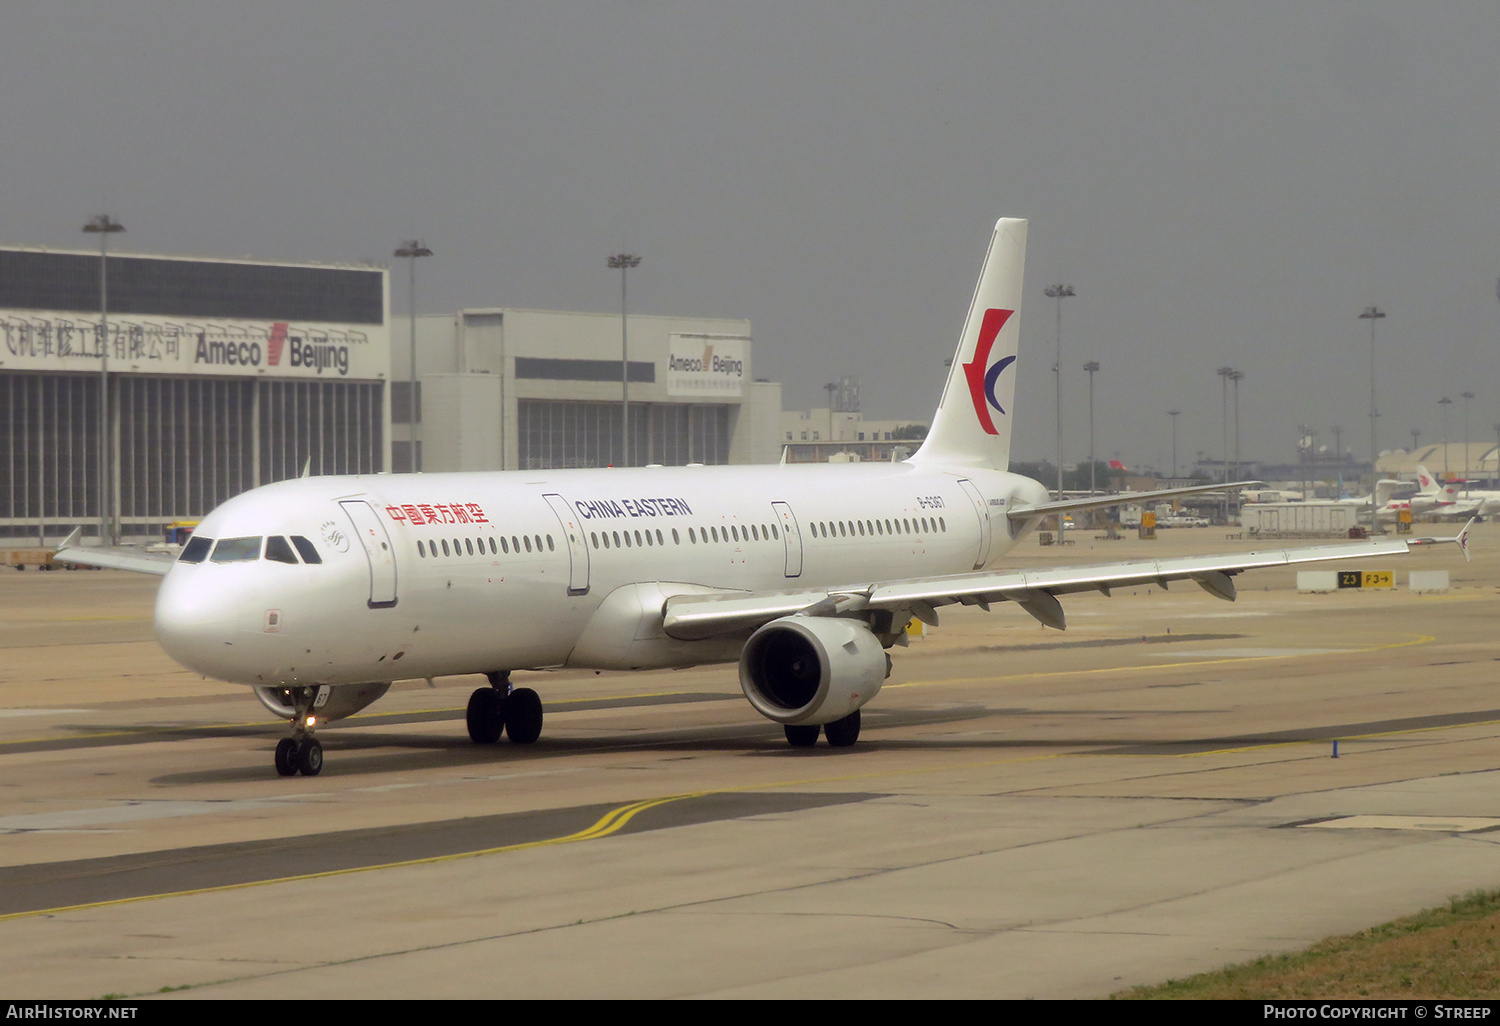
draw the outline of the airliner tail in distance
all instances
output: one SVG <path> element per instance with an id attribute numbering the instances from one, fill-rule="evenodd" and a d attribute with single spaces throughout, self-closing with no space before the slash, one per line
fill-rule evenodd
<path id="1" fill-rule="evenodd" d="M 910 459 L 917 464 L 976 467 L 1006 471 L 1009 463 L 1027 228 L 1026 220 L 1004 218 L 997 221 L 938 409 L 922 446 Z"/>

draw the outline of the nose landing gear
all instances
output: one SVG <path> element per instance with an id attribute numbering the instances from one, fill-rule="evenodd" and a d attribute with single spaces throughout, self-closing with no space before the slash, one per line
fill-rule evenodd
<path id="1" fill-rule="evenodd" d="M 307 736 L 301 739 L 283 738 L 278 742 L 274 759 L 277 772 L 282 776 L 292 776 L 299 772 L 306 776 L 316 776 L 321 770 L 323 763 L 323 756 L 321 744 L 315 737 Z"/>
<path id="2" fill-rule="evenodd" d="M 295 712 L 292 722 L 293 736 L 279 740 L 275 751 L 274 762 L 277 773 L 281 776 L 288 777 L 300 773 L 309 777 L 319 775 L 323 765 L 322 746 L 312 733 L 316 721 L 311 711 L 318 692 L 317 688 L 298 687 L 289 689 Z"/>

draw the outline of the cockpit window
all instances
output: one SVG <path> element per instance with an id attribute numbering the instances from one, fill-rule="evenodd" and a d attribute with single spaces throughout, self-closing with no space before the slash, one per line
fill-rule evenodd
<path id="1" fill-rule="evenodd" d="M 291 536 L 291 541 L 306 564 L 320 564 L 322 560 L 316 548 L 305 536 Z"/>
<path id="2" fill-rule="evenodd" d="M 179 557 L 179 561 L 191 563 L 201 563 L 208 555 L 214 540 L 210 538 L 195 535 L 190 537 Z"/>
<path id="3" fill-rule="evenodd" d="M 261 554 L 262 536 L 221 539 L 215 547 L 211 557 L 211 562 L 222 563 L 259 560 Z"/>
<path id="4" fill-rule="evenodd" d="M 286 538 L 282 536 L 271 536 L 266 539 L 265 554 L 265 559 L 296 565 L 298 561 L 296 556 Z"/>

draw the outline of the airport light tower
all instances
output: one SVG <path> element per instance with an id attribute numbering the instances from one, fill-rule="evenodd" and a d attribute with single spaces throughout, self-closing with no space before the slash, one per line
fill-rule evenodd
<path id="1" fill-rule="evenodd" d="M 1460 396 L 1464 399 L 1464 422 L 1465 454 L 1464 464 L 1465 494 L 1466 499 L 1470 488 L 1468 481 L 1470 476 L 1469 458 L 1470 439 L 1469 402 L 1476 397 L 1473 391 L 1463 391 Z"/>
<path id="2" fill-rule="evenodd" d="M 1171 418 L 1172 432 L 1172 477 L 1174 481 L 1177 477 L 1178 459 L 1178 453 L 1177 444 L 1178 440 L 1177 427 L 1177 418 L 1183 411 L 1174 409 L 1167 411 Z"/>
<path id="3" fill-rule="evenodd" d="M 1076 296 L 1076 292 L 1071 285 L 1058 283 L 1044 288 L 1044 295 L 1056 299 L 1056 343 L 1054 369 L 1056 380 L 1056 397 L 1055 402 L 1056 424 L 1057 472 L 1057 497 L 1060 502 L 1063 497 L 1063 425 L 1061 401 L 1061 375 L 1062 359 L 1061 322 L 1062 300 Z M 1063 513 L 1057 515 L 1057 538 L 1060 544 L 1063 539 Z"/>
<path id="4" fill-rule="evenodd" d="M 1376 420 L 1378 413 L 1376 397 L 1375 344 L 1376 322 L 1388 316 L 1376 306 L 1367 307 L 1358 317 L 1370 321 L 1370 440 L 1372 467 L 1371 490 L 1371 534 L 1379 533 L 1376 498 L 1378 475 L 1377 465 L 1378 459 Z"/>
<path id="5" fill-rule="evenodd" d="M 1238 480 L 1241 470 L 1241 456 L 1240 423 L 1238 397 L 1240 381 L 1245 377 L 1245 372 L 1236 369 L 1230 372 L 1229 379 L 1233 387 L 1234 454 L 1234 478 Z"/>
<path id="6" fill-rule="evenodd" d="M 419 453 L 420 439 L 416 331 L 416 281 L 415 268 L 417 258 L 432 256 L 432 251 L 419 240 L 404 241 L 392 255 L 409 260 L 410 361 L 408 409 L 410 458 L 410 470 L 415 473 L 421 470 Z"/>
<path id="7" fill-rule="evenodd" d="M 98 233 L 100 242 L 100 328 L 97 342 L 101 360 L 99 445 L 100 545 L 114 545 L 118 540 L 118 496 L 114 491 L 114 452 L 109 395 L 108 360 L 109 338 L 107 322 L 107 241 L 110 234 L 123 232 L 125 227 L 106 213 L 91 218 L 83 227 L 84 233 Z"/>
<path id="8" fill-rule="evenodd" d="M 1223 456 L 1222 469 L 1222 479 L 1226 486 L 1223 495 L 1222 513 L 1226 524 L 1228 521 L 1228 490 L 1227 486 L 1229 479 L 1228 386 L 1231 376 L 1238 372 L 1226 365 L 1216 369 L 1216 374 L 1221 377 L 1221 431 Z"/>
<path id="9" fill-rule="evenodd" d="M 628 339 L 626 293 L 626 282 L 628 269 L 637 267 L 641 261 L 641 256 L 625 253 L 608 256 L 607 262 L 610 269 L 619 269 L 621 273 L 622 370 L 622 465 L 631 466 L 628 386 Z"/>
<path id="10" fill-rule="evenodd" d="M 1439 404 L 1442 408 L 1443 420 L 1444 466 L 1444 476 L 1445 480 L 1450 477 L 1449 452 L 1449 430 L 1448 409 L 1452 404 L 1452 399 L 1445 396 L 1439 400 Z"/>
<path id="11" fill-rule="evenodd" d="M 1091 360 L 1084 363 L 1083 368 L 1089 375 L 1089 451 L 1090 473 L 1090 497 L 1096 493 L 1096 465 L 1094 441 L 1094 375 L 1100 368 L 1100 362 Z"/>

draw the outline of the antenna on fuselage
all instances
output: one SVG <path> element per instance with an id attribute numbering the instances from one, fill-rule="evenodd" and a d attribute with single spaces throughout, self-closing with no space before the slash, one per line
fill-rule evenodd
<path id="1" fill-rule="evenodd" d="M 310 477 L 310 465 L 311 461 L 309 456 L 305 462 L 301 473 L 299 476 L 302 478 L 306 478 Z"/>

